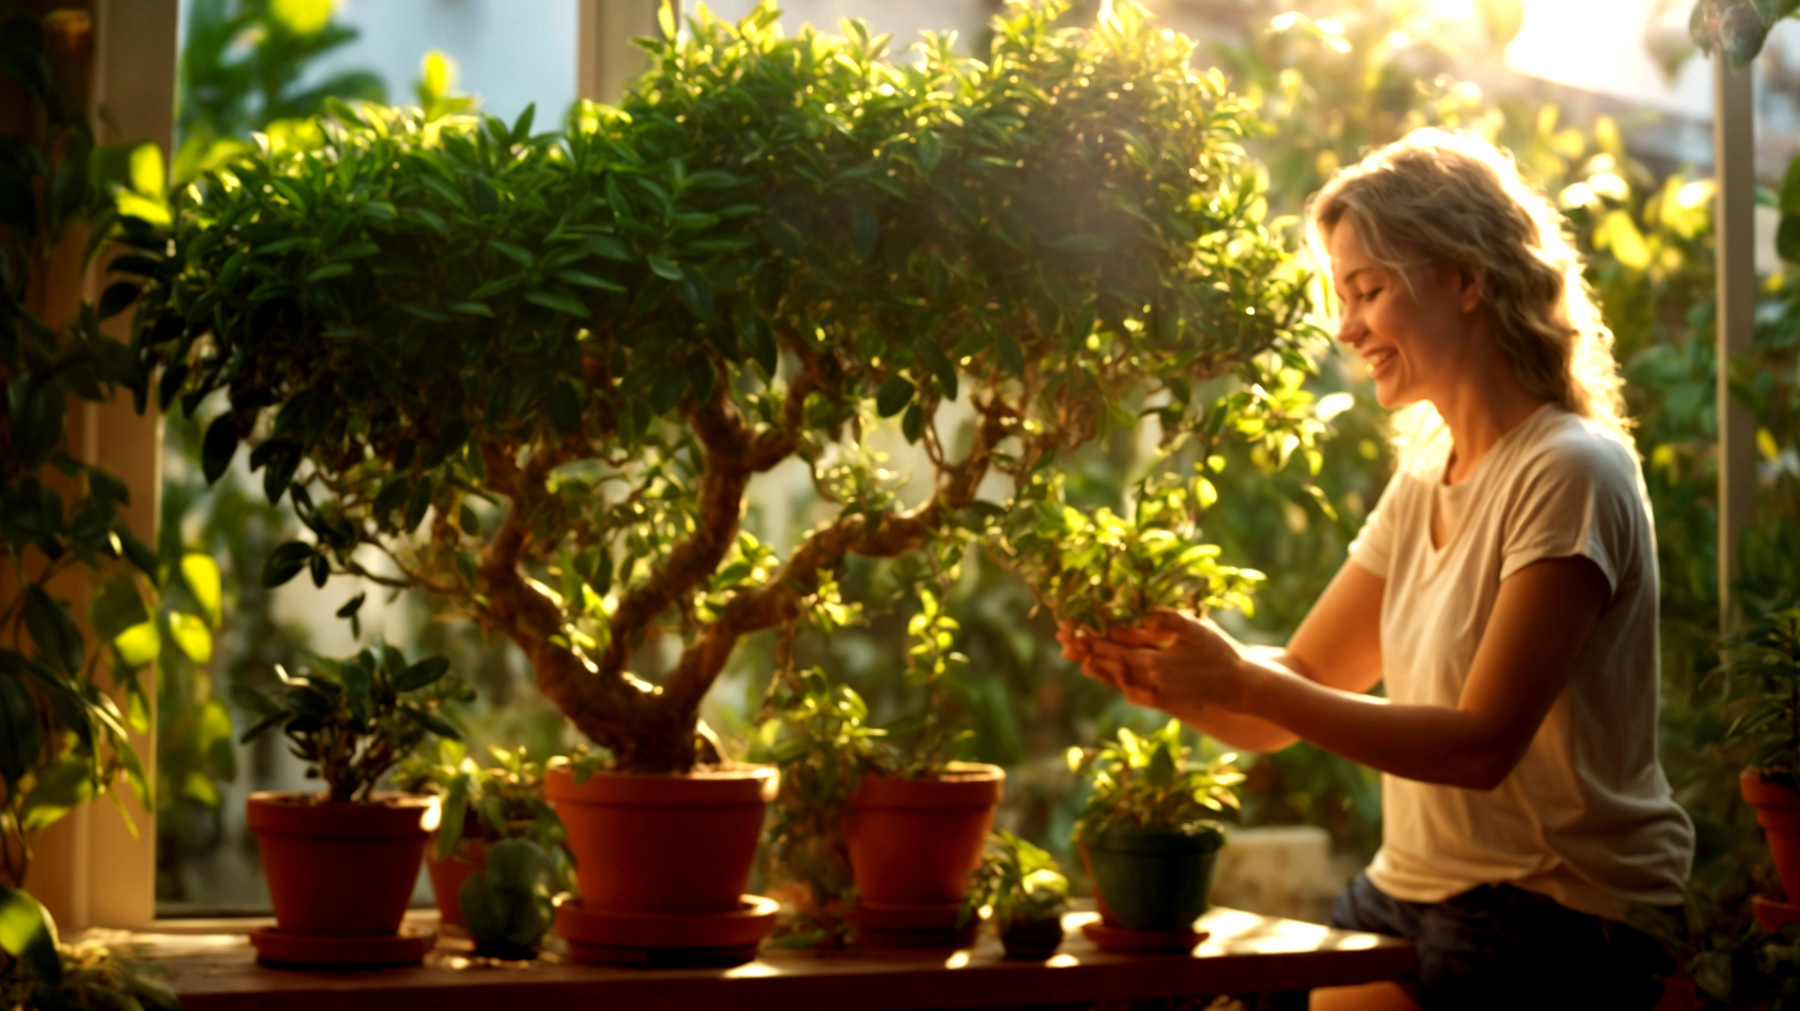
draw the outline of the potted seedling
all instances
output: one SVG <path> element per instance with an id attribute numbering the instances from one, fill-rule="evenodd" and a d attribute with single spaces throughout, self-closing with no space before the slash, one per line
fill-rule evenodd
<path id="1" fill-rule="evenodd" d="M 1754 806 L 1784 891 L 1783 897 L 1757 896 L 1754 900 L 1757 916 L 1772 933 L 1800 917 L 1800 859 L 1800 607 L 1781 608 L 1726 641 L 1726 660 L 1720 670 L 1736 684 L 1747 684 L 1750 690 L 1741 712 L 1728 731 L 1728 737 L 1748 741 L 1751 750 L 1748 764 L 1739 777 L 1744 800 Z"/>
<path id="2" fill-rule="evenodd" d="M 407 792 L 436 795 L 441 799 L 442 815 L 425 860 L 443 923 L 468 931 L 483 955 L 491 949 L 518 953 L 522 946 L 513 940 L 516 930 L 499 933 L 483 929 L 494 917 L 473 924 L 467 921 L 458 895 L 469 880 L 488 871 L 487 856 L 495 846 L 508 840 L 523 840 L 529 847 L 509 847 L 530 855 L 509 858 L 504 868 L 510 876 L 499 898 L 515 898 L 534 909 L 538 905 L 536 879 L 544 872 L 560 892 L 573 887 L 573 868 L 561 823 L 545 796 L 542 764 L 530 760 L 525 749 L 489 748 L 492 765 L 481 766 L 468 756 L 461 741 L 439 739 L 435 754 L 420 754 L 402 765 L 395 782 Z M 504 921 L 530 922 L 531 916 L 524 910 L 500 917 Z"/>
<path id="3" fill-rule="evenodd" d="M 206 473 L 220 474 L 244 441 L 272 499 L 291 496 L 309 535 L 272 553 L 264 580 L 351 578 L 425 591 L 519 646 L 543 692 L 612 763 L 586 778 L 552 769 L 546 783 L 576 856 L 580 901 L 559 907 L 559 929 L 582 936 L 587 957 L 655 963 L 686 951 L 711 960 L 750 952 L 774 905 L 742 897 L 775 775 L 730 765 L 697 720 L 701 702 L 743 638 L 842 604 L 826 592 L 851 557 L 905 558 L 990 528 L 1007 508 L 976 495 L 990 474 L 1023 484 L 1058 453 L 1131 425 L 1145 396 L 1161 396 L 1164 429 L 1225 425 L 1257 414 L 1258 438 L 1308 440 L 1305 424 L 1260 409 L 1310 339 L 1305 273 L 1263 219 L 1262 173 L 1237 144 L 1255 119 L 1218 76 L 1193 70 L 1193 43 L 1149 25 L 1138 7 L 1117 3 L 1097 31 L 1064 31 L 1062 3 L 1014 3 L 998 20 L 993 49 L 974 62 L 932 36 L 917 57 L 896 58 L 857 21 L 841 37 L 780 31 L 769 4 L 732 26 L 700 10 L 682 33 L 667 13 L 646 74 L 615 109 L 579 102 L 562 133 L 434 109 L 347 108 L 240 155 L 181 191 L 166 243 L 144 256 L 149 278 L 135 341 L 144 391 L 184 411 L 223 391 L 232 407 L 207 428 Z M 741 526 L 751 478 L 797 459 L 828 492 L 823 520 L 783 556 Z M 878 428 L 897 426 L 934 470 L 923 500 L 902 502 L 868 450 Z M 1194 396 L 1199 383 L 1229 377 L 1237 399 Z"/>
<path id="4" fill-rule="evenodd" d="M 398 933 L 430 834 L 441 815 L 436 797 L 376 790 L 382 779 L 430 736 L 459 740 L 458 730 L 437 713 L 443 703 L 466 693 L 448 674 L 449 662 L 439 656 L 408 664 L 400 651 L 386 647 L 340 660 L 316 658 L 306 671 L 291 675 L 278 665 L 281 687 L 275 694 L 239 685 L 233 698 L 260 719 L 241 736 L 244 743 L 276 729 L 286 737 L 291 752 L 307 764 L 306 776 L 323 781 L 323 792 L 256 792 L 248 798 L 247 822 L 256 833 L 278 925 L 252 932 L 251 939 L 264 961 L 297 964 L 353 964 L 417 962 L 428 947 L 427 939 Z"/>
<path id="5" fill-rule="evenodd" d="M 1101 946 L 1137 950 L 1188 950 L 1201 938 L 1191 925 L 1205 911 L 1217 852 L 1226 840 L 1214 816 L 1237 804 L 1236 787 L 1244 779 L 1234 766 L 1235 755 L 1225 754 L 1205 764 L 1191 760 L 1191 748 L 1182 742 L 1180 721 L 1171 719 L 1161 730 L 1142 736 L 1122 727 L 1115 739 L 1091 750 L 1070 749 L 1070 767 L 1085 776 L 1091 791 L 1076 824 L 1075 838 L 1093 882 L 1103 922 L 1087 932 Z"/>
<path id="6" fill-rule="evenodd" d="M 972 878 L 964 909 L 964 919 L 971 919 L 986 907 L 997 929 L 1007 958 L 1042 961 L 1054 954 L 1064 935 L 1061 917 L 1067 906 L 1069 882 L 1050 853 L 1002 829 L 991 836 L 983 859 Z"/>

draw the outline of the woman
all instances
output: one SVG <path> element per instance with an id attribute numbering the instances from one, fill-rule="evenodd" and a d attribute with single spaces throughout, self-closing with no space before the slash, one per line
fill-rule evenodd
<path id="1" fill-rule="evenodd" d="M 1657 763 L 1657 571 L 1649 502 L 1624 420 L 1610 336 L 1591 300 L 1560 215 L 1491 144 L 1465 135 L 1422 129 L 1339 174 L 1313 201 L 1312 237 L 1340 304 L 1339 340 L 1368 366 L 1380 404 L 1399 411 L 1400 466 L 1333 580 L 1284 649 L 1245 647 L 1208 621 L 1168 612 L 1108 640 L 1064 628 L 1064 652 L 1137 703 L 1157 706 L 1237 748 L 1269 752 L 1305 740 L 1383 772 L 1384 840 L 1372 864 L 1333 903 L 1334 925 L 1409 937 L 1419 953 L 1416 980 L 1315 993 L 1314 1008 L 1649 1007 L 1656 999 L 1654 943 L 1623 924 L 1629 904 L 1675 905 L 1690 867 L 1694 832 Z"/>

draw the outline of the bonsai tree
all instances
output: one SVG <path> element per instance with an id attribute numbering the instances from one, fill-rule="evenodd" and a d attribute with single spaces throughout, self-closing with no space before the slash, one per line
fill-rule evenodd
<path id="1" fill-rule="evenodd" d="M 284 545 L 269 558 L 267 581 L 340 575 L 439 595 L 525 651 L 541 690 L 624 771 L 681 771 L 712 755 L 696 732 L 698 706 L 742 637 L 838 609 L 837 576 L 850 556 L 896 558 L 988 537 L 1012 511 L 1055 500 L 1057 485 L 1036 481 L 1065 450 L 1132 428 L 1148 404 L 1166 433 L 1241 434 L 1282 447 L 1311 439 L 1312 421 L 1281 376 L 1305 366 L 1307 279 L 1265 219 L 1261 172 L 1238 147 L 1257 124 L 1217 74 L 1192 69 L 1193 46 L 1122 3 L 1091 32 L 1057 28 L 1061 3 L 1012 3 L 997 20 L 993 48 L 981 61 L 954 56 L 949 38 L 928 36 L 916 63 L 889 59 L 886 40 L 849 21 L 843 37 L 780 34 L 768 4 L 733 26 L 700 11 L 681 38 L 667 15 L 648 71 L 617 109 L 581 103 L 563 133 L 536 134 L 530 110 L 514 122 L 363 105 L 271 140 L 185 189 L 139 323 L 138 358 L 163 402 L 189 409 L 221 390 L 232 406 L 206 433 L 208 472 L 219 473 L 244 441 L 272 499 L 290 494 L 313 539 Z M 794 458 L 804 462 L 834 514 L 781 555 L 741 526 L 750 479 Z M 931 462 L 931 493 L 908 503 L 867 450 L 870 432 L 891 417 Z M 680 658 L 653 683 L 632 665 L 639 644 L 667 630 L 681 635 Z M 1016 489 L 1010 500 L 977 496 L 991 475 Z M 364 547 L 386 555 L 379 568 L 358 559 Z"/>
<path id="2" fill-rule="evenodd" d="M 342 660 L 315 658 L 312 671 L 291 675 L 279 665 L 275 668 L 283 687 L 277 696 L 243 685 L 235 686 L 234 699 L 260 719 L 239 740 L 243 744 L 275 728 L 283 732 L 295 757 L 306 763 L 306 778 L 322 780 L 326 788 L 321 800 L 337 803 L 368 802 L 377 784 L 430 736 L 460 741 L 460 732 L 436 712 L 443 703 L 468 691 L 453 679 L 445 681 L 450 663 L 440 656 L 409 664 L 398 650 L 385 646 L 378 657 L 371 649 Z"/>

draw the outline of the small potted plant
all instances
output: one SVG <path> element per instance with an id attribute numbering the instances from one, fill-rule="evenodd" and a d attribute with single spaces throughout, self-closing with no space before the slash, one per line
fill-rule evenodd
<path id="1" fill-rule="evenodd" d="M 1213 816 L 1238 803 L 1235 788 L 1244 778 L 1234 765 L 1236 755 L 1226 754 L 1204 764 L 1191 761 L 1191 749 L 1182 742 L 1180 721 L 1172 720 L 1160 730 L 1144 736 L 1122 727 L 1116 739 L 1093 750 L 1070 749 L 1070 767 L 1085 775 L 1091 791 L 1076 825 L 1075 837 L 1094 884 L 1103 923 L 1087 932 L 1098 944 L 1138 950 L 1187 950 L 1200 939 L 1191 926 L 1206 907 L 1216 856 L 1225 839 Z"/>
<path id="2" fill-rule="evenodd" d="M 573 886 L 573 863 L 568 854 L 563 826 L 545 797 L 542 765 L 529 759 L 526 749 L 489 748 L 494 765 L 478 766 L 460 741 L 439 739 L 435 755 L 420 754 L 402 765 L 395 781 L 404 791 L 440 796 L 443 812 L 425 859 L 443 924 L 470 931 L 479 948 L 484 940 L 466 920 L 458 896 L 466 881 L 485 872 L 489 851 L 500 842 L 512 839 L 529 841 L 542 858 L 559 891 Z"/>
<path id="3" fill-rule="evenodd" d="M 286 734 L 291 751 L 308 764 L 306 776 L 324 781 L 323 793 L 259 792 L 248 797 L 248 824 L 257 835 L 278 926 L 252 932 L 251 939 L 264 961 L 297 964 L 359 964 L 416 962 L 429 946 L 424 939 L 397 933 L 430 835 L 439 820 L 438 798 L 376 790 L 380 780 L 430 736 L 460 740 L 459 731 L 436 712 L 443 703 L 467 693 L 448 673 L 449 662 L 439 656 L 409 664 L 398 650 L 388 647 L 341 660 L 315 659 L 309 671 L 291 675 L 277 665 L 282 687 L 274 695 L 242 686 L 234 697 L 261 719 L 241 737 L 246 742 L 274 729 Z"/>
<path id="4" fill-rule="evenodd" d="M 908 624 L 917 644 L 909 652 L 908 679 L 923 689 L 923 711 L 882 728 L 870 724 L 867 706 L 849 686 L 835 685 L 817 668 L 799 676 L 781 672 L 773 681 L 759 733 L 759 756 L 777 764 L 785 784 L 771 832 L 772 879 L 791 884 L 804 925 L 793 933 L 817 943 L 851 936 L 866 947 L 933 947 L 972 943 L 975 926 L 962 916 L 971 873 L 977 868 L 1003 789 L 1004 771 L 993 765 L 950 760 L 953 743 L 967 735 L 953 733 L 941 718 L 943 678 L 963 657 L 951 650 L 956 623 L 941 611 L 938 593 L 920 585 L 913 589 L 921 607 Z M 954 564 L 937 571 L 939 583 L 954 578 Z"/>
<path id="5" fill-rule="evenodd" d="M 1754 901 L 1758 918 L 1770 931 L 1778 931 L 1785 923 L 1800 919 L 1800 904 L 1793 900 L 1800 895 L 1800 607 L 1781 608 L 1726 641 L 1726 661 L 1719 669 L 1735 683 L 1748 682 L 1753 690 L 1744 698 L 1745 707 L 1730 728 L 1727 737 L 1748 741 L 1751 749 L 1747 767 L 1740 774 L 1740 788 L 1745 801 L 1754 806 L 1785 896 L 1757 896 Z"/>
<path id="6" fill-rule="evenodd" d="M 1064 935 L 1061 917 L 1067 906 L 1069 882 L 1050 853 L 1007 831 L 999 830 L 991 835 L 981 864 L 973 875 L 963 910 L 964 921 L 973 920 L 984 907 L 997 928 L 1007 959 L 1045 960 L 1055 953 Z"/>

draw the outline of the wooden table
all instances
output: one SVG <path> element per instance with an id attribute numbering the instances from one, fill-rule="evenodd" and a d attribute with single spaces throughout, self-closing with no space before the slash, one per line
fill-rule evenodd
<path id="1" fill-rule="evenodd" d="M 1191 955 L 1115 955 L 1099 952 L 1079 931 L 1096 913 L 1075 911 L 1064 918 L 1068 934 L 1058 954 L 1045 964 L 1004 961 L 996 939 L 986 934 L 972 950 L 949 952 L 767 953 L 756 961 L 728 969 L 618 969 L 562 964 L 496 964 L 438 949 L 422 967 L 341 972 L 311 972 L 259 967 L 243 932 L 131 934 L 124 947 L 165 968 L 187 1011 L 404 1011 L 415 1008 L 448 1011 L 640 1009 L 847 1009 L 1061 1007 L 1219 994 L 1271 994 L 1402 977 L 1413 969 L 1413 950 L 1407 942 L 1216 907 L 1199 922 L 1212 935 Z"/>

